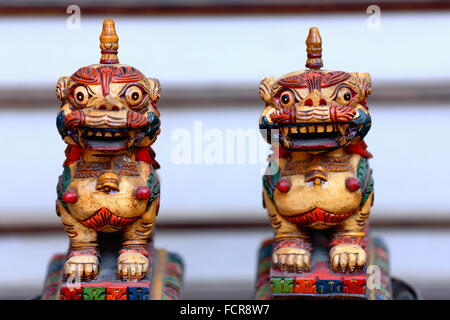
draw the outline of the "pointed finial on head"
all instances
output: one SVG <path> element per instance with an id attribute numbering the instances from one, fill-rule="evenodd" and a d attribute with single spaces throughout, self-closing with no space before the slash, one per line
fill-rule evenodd
<path id="1" fill-rule="evenodd" d="M 103 28 L 100 37 L 101 58 L 100 61 L 101 64 L 111 64 L 120 63 L 117 55 L 119 46 L 118 42 L 119 40 L 115 30 L 115 22 L 111 19 L 106 19 L 103 23 Z"/>
<path id="2" fill-rule="evenodd" d="M 307 50 L 307 56 L 306 67 L 311 69 L 318 70 L 323 67 L 322 52 L 322 40 L 319 31 L 317 27 L 310 28 L 308 36 L 305 42 L 307 47 L 306 52 Z"/>

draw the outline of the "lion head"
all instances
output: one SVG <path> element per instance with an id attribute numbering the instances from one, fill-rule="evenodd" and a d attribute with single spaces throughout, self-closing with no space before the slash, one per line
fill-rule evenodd
<path id="1" fill-rule="evenodd" d="M 159 112 L 157 108 L 157 102 L 160 96 L 160 85 L 158 79 L 146 78 L 139 70 L 127 65 L 120 64 L 117 56 L 118 40 L 112 20 L 105 20 L 102 33 L 100 37 L 102 53 L 100 63 L 80 68 L 69 77 L 61 77 L 57 84 L 56 93 L 58 98 L 62 103 L 57 118 L 57 127 L 65 142 L 71 145 L 77 145 L 84 149 L 93 150 L 101 152 L 114 152 L 136 147 L 148 146 L 153 143 L 160 131 Z"/>
<path id="2" fill-rule="evenodd" d="M 361 141 L 370 129 L 371 121 L 366 102 L 366 98 L 371 92 L 371 79 L 369 73 L 350 73 L 339 71 L 333 71 L 319 70 L 322 66 L 321 51 L 321 39 L 317 28 L 311 28 L 310 33 L 306 41 L 307 46 L 308 58 L 306 65 L 309 69 L 290 73 L 278 79 L 270 77 L 265 78 L 261 81 L 259 93 L 261 98 L 265 103 L 265 107 L 260 117 L 260 128 L 268 130 L 277 129 L 277 134 L 279 141 L 284 148 L 290 151 L 321 152 L 334 150 Z M 269 140 L 272 135 L 268 135 Z"/>

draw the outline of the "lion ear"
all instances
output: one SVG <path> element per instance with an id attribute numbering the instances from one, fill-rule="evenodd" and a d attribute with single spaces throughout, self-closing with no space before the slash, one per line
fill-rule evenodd
<path id="1" fill-rule="evenodd" d="M 63 102 L 67 100 L 68 96 L 67 95 L 67 83 L 68 77 L 60 77 L 57 83 L 56 88 L 56 97 Z"/>
<path id="2" fill-rule="evenodd" d="M 261 80 L 259 87 L 259 95 L 262 100 L 267 104 L 271 103 L 272 97 L 272 89 L 273 85 L 276 81 L 276 79 L 272 77 L 266 77 Z"/>
<path id="3" fill-rule="evenodd" d="M 149 96 L 151 101 L 156 102 L 160 97 L 160 93 L 161 89 L 159 80 L 155 78 L 147 78 L 149 85 Z"/>
<path id="4" fill-rule="evenodd" d="M 358 80 L 358 87 L 359 85 L 361 91 L 365 96 L 365 97 L 369 96 L 372 92 L 372 82 L 371 77 L 369 73 L 353 73 L 353 74 Z"/>

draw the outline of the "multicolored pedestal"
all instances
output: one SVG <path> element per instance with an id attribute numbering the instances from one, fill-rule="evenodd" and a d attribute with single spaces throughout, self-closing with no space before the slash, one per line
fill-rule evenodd
<path id="1" fill-rule="evenodd" d="M 62 280 L 62 272 L 65 261 L 65 254 L 57 254 L 51 260 L 49 265 L 43 293 L 40 299 L 47 300 L 178 300 L 180 295 L 183 271 L 183 262 L 179 256 L 161 249 L 153 250 L 152 244 L 149 245 L 149 257 L 151 262 L 150 269 L 147 275 L 143 280 L 137 281 L 123 281 L 116 278 L 117 250 L 108 250 L 102 252 L 100 264 L 100 271 L 96 280 L 88 282 L 75 283 Z"/>
<path id="2" fill-rule="evenodd" d="M 392 300 L 392 285 L 389 273 L 388 254 L 386 247 L 380 238 L 370 238 L 368 249 L 368 262 L 363 271 L 343 274 L 333 272 L 329 267 L 328 248 L 320 241 L 314 241 L 314 251 L 312 257 L 310 272 L 298 273 L 283 272 L 273 269 L 271 256 L 274 239 L 269 239 L 263 242 L 260 249 L 256 287 L 256 299 L 260 300 L 281 299 L 353 299 L 376 300 Z"/>

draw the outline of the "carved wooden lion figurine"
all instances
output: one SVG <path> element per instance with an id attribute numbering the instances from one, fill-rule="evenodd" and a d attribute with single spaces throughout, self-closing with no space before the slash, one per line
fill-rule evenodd
<path id="1" fill-rule="evenodd" d="M 306 66 L 308 70 L 292 72 L 278 79 L 265 77 L 260 83 L 260 96 L 265 103 L 265 108 L 260 117 L 260 128 L 272 132 L 265 137 L 274 146 L 268 170 L 263 179 L 264 188 L 263 197 L 275 235 L 276 243 L 273 249 L 273 264 L 275 268 L 296 272 L 309 271 L 312 251 L 311 234 L 317 230 L 327 229 L 330 234 L 330 267 L 337 272 L 352 272 L 364 266 L 368 257 L 365 249 L 368 218 L 373 200 L 373 179 L 368 164 L 369 153 L 363 140 L 372 125 L 365 98 L 371 93 L 371 80 L 369 74 L 322 70 L 321 39 L 317 28 L 311 28 L 306 42 L 308 55 Z"/>
<path id="2" fill-rule="evenodd" d="M 56 90 L 57 96 L 62 102 L 57 118 L 57 128 L 64 141 L 68 144 L 64 169 L 57 186 L 57 212 L 61 219 L 70 241 L 70 248 L 64 268 L 64 277 L 78 277 L 85 281 L 95 279 L 99 271 L 98 232 L 122 232 L 123 238 L 118 258 L 117 275 L 122 279 L 142 279 L 147 273 L 149 266 L 148 254 L 146 247 L 151 237 L 159 205 L 159 181 L 155 170 L 159 167 L 154 157 L 151 147 L 160 131 L 159 113 L 156 104 L 160 94 L 159 80 L 147 78 L 137 69 L 119 63 L 117 55 L 118 41 L 113 20 L 105 20 L 100 38 L 101 58 L 100 63 L 81 68 L 69 77 L 63 77 L 59 79 Z"/>

